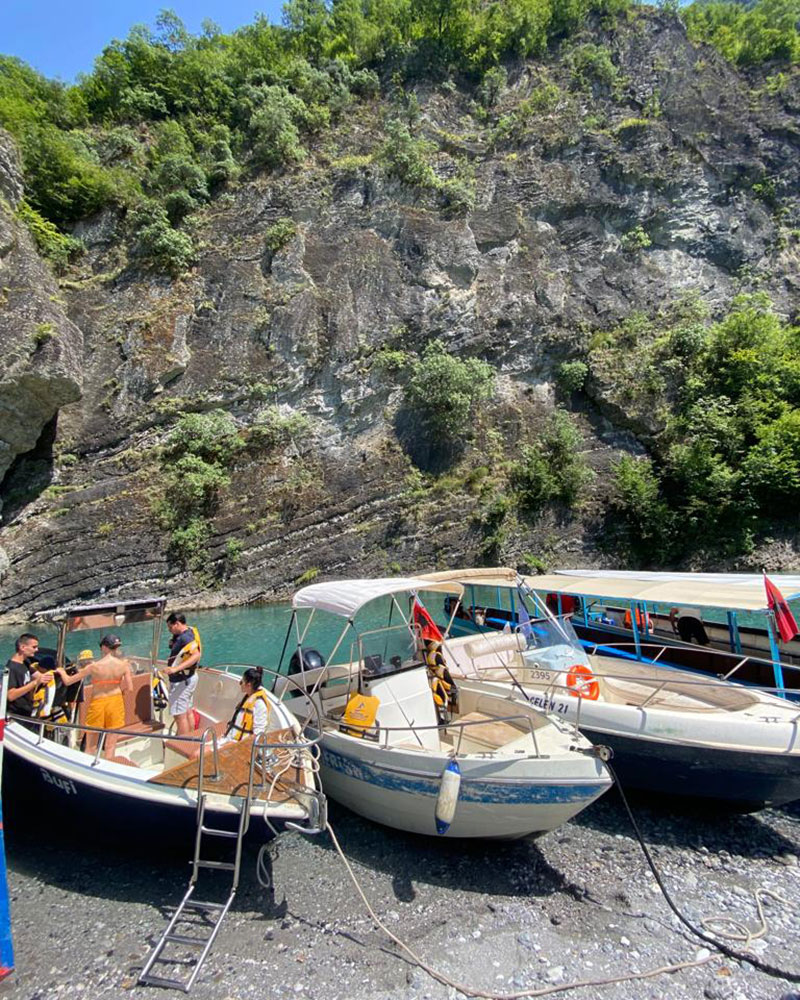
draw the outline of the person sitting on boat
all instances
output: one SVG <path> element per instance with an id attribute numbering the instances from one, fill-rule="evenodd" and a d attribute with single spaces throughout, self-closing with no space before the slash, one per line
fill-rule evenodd
<path id="1" fill-rule="evenodd" d="M 261 667 L 250 667 L 245 670 L 239 682 L 242 692 L 242 698 L 237 707 L 224 735 L 220 741 L 219 746 L 257 736 L 266 731 L 269 722 L 271 711 L 269 700 L 262 683 L 263 671 Z"/>
<path id="2" fill-rule="evenodd" d="M 30 633 L 24 633 L 16 639 L 15 651 L 7 662 L 6 667 L 8 674 L 7 710 L 17 715 L 30 716 L 34 715 L 34 693 L 53 678 L 51 673 L 38 670 L 37 654 L 39 647 L 38 637 Z M 35 728 L 29 724 L 27 728 Z"/>
<path id="3" fill-rule="evenodd" d="M 166 620 L 167 626 L 172 636 L 169 646 L 170 650 L 166 668 L 161 671 L 170 682 L 169 699 L 169 711 L 176 723 L 177 737 L 188 736 L 195 730 L 192 710 L 195 691 L 198 683 L 197 670 L 202 654 L 202 645 L 199 633 L 195 627 L 187 625 L 185 616 L 181 613 L 171 613 Z"/>
<path id="4" fill-rule="evenodd" d="M 708 645 L 710 640 L 704 627 L 699 609 L 686 607 L 674 607 L 670 609 L 669 618 L 673 631 L 677 633 L 684 642 L 689 643 L 696 642 L 700 645 Z"/>
<path id="5" fill-rule="evenodd" d="M 580 611 L 580 599 L 574 596 L 566 594 L 548 593 L 545 598 L 545 602 L 548 609 L 556 616 L 560 615 L 564 616 L 576 613 Z"/>
<path id="6" fill-rule="evenodd" d="M 70 686 L 86 679 L 91 683 L 91 699 L 88 706 L 85 723 L 87 727 L 108 730 L 122 730 L 125 725 L 125 708 L 123 692 L 134 690 L 129 661 L 121 656 L 121 639 L 113 634 L 107 634 L 100 642 L 101 657 L 97 660 L 90 660 L 71 675 L 61 668 L 57 669 L 63 685 Z M 106 759 L 114 758 L 118 739 L 116 734 L 110 732 L 105 737 L 104 748 Z M 87 732 L 85 752 L 94 753 L 97 745 L 99 733 Z"/>
<path id="7" fill-rule="evenodd" d="M 637 606 L 635 617 L 638 631 L 643 631 L 646 621 L 647 631 L 653 632 L 653 622 L 651 616 L 643 612 L 641 608 Z M 627 629 L 632 629 L 632 618 L 631 609 L 626 609 L 624 616 L 624 627 Z"/>
<path id="8" fill-rule="evenodd" d="M 458 689 L 450 673 L 441 650 L 441 641 L 433 639 L 425 639 L 425 659 L 429 681 L 437 711 L 437 715 L 441 724 L 446 724 L 450 722 L 453 714 L 458 711 Z"/>

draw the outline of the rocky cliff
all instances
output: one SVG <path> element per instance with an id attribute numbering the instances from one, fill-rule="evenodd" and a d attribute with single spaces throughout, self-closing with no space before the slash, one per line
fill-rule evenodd
<path id="1" fill-rule="evenodd" d="M 554 370 L 592 337 L 636 313 L 654 315 L 686 293 L 718 312 L 742 289 L 759 288 L 790 319 L 797 311 L 798 75 L 789 75 L 779 90 L 731 69 L 713 50 L 692 46 L 675 17 L 632 16 L 611 35 L 598 23 L 582 41 L 607 47 L 620 74 L 614 79 L 578 75 L 567 51 L 508 68 L 508 81 L 490 111 L 476 103 L 474 86 L 418 84 L 419 130 L 434 146 L 433 165 L 442 178 L 459 171 L 474 186 L 475 204 L 456 210 L 441 193 L 402 182 L 375 159 L 389 98 L 360 103 L 314 142 L 306 162 L 285 172 L 247 175 L 191 219 L 200 254 L 190 273 L 174 280 L 145 271 L 132 252 L 125 216 L 110 210 L 76 227 L 87 251 L 56 285 L 13 213 L 22 189 L 10 145 L 0 145 L 0 269 L 2 273 L 0 475 L 5 520 L 1 541 L 11 563 L 0 581 L 0 612 L 17 619 L 42 606 L 107 593 L 166 592 L 195 605 L 283 595 L 299 580 L 321 574 L 381 574 L 539 553 L 558 564 L 609 560 L 595 549 L 608 488 L 603 475 L 620 452 L 640 452 L 653 416 L 629 406 L 610 372 L 572 401 L 584 437 L 583 450 L 599 476 L 579 514 L 550 511 L 531 522 L 515 517 L 490 542 L 492 507 L 503 487 L 494 476 L 528 439 L 557 399 Z M 397 428 L 401 391 L 386 352 L 418 352 L 435 337 L 460 356 L 484 358 L 498 371 L 494 399 L 477 414 L 468 448 L 444 475 L 421 477 Z M 206 517 L 210 533 L 200 541 L 170 539 L 159 504 L 180 475 L 178 455 L 163 447 L 181 413 L 228 411 L 245 434 L 269 418 L 285 431 L 237 453 Z M 784 565 L 796 558 L 790 538 L 773 557 Z"/>

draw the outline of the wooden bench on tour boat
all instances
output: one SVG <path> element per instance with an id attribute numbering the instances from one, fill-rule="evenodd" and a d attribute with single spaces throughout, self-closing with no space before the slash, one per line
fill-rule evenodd
<path id="1" fill-rule="evenodd" d="M 204 789 L 207 793 L 225 795 L 241 795 L 245 793 L 248 783 L 252 741 L 248 739 L 240 742 L 231 743 L 219 749 L 218 758 L 221 777 L 219 781 L 211 780 L 214 772 L 213 756 L 210 750 L 205 754 L 204 777 Z M 149 779 L 150 783 L 188 789 L 197 789 L 199 774 L 199 760 L 195 758 L 177 765 Z M 257 763 L 253 788 L 254 799 L 265 799 L 272 785 L 275 774 L 268 769 L 262 789 L 260 770 Z M 293 797 L 292 789 L 280 779 L 276 782 L 272 795 L 274 800 L 285 801 Z M 290 741 L 296 740 L 296 735 L 288 728 L 275 731 L 269 734 L 270 742 L 283 738 Z M 285 773 L 290 782 L 304 784 L 300 768 L 292 767 Z M 277 748 L 276 751 L 283 765 L 290 750 Z M 268 748 L 267 753 L 272 752 L 275 748 Z"/>

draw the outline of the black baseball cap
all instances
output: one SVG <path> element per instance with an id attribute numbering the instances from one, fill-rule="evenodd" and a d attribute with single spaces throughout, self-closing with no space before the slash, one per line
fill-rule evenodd
<path id="1" fill-rule="evenodd" d="M 101 640 L 100 645 L 105 646 L 110 649 L 114 649 L 121 646 L 122 642 L 118 635 L 112 634 L 106 634 Z"/>

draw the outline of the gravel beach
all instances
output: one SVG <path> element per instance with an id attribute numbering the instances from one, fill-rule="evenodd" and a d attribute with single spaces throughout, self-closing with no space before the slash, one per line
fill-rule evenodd
<path id="1" fill-rule="evenodd" d="M 615 790 L 567 825 L 536 841 L 468 844 L 406 835 L 376 826 L 332 804 L 331 822 L 362 887 L 381 919 L 427 962 L 461 984 L 498 995 L 632 973 L 706 957 L 707 947 L 678 923 L 657 887 Z M 98 847 L 87 832 L 84 845 L 50 834 L 59 819 L 51 816 L 33 834 L 8 826 L 7 845 L 17 971 L 0 989 L 0 997 L 16 1000 L 86 997 L 154 998 L 185 995 L 176 991 L 135 986 L 138 970 L 186 886 L 191 845 L 181 854 L 163 852 L 158 843 Z M 444 1000 L 462 995 L 414 966 L 370 919 L 327 835 L 312 839 L 289 833 L 268 848 L 273 886 L 265 890 L 256 879 L 257 844 L 247 846 L 240 892 L 191 994 L 201 1000 L 244 1000 L 250 998 L 317 1000 Z M 787 901 L 763 897 L 768 933 L 750 944 L 751 953 L 775 966 L 800 973 L 800 804 L 747 816 L 725 816 L 715 810 L 687 811 L 650 801 L 632 800 L 645 839 L 677 905 L 693 923 L 721 914 L 758 928 L 754 889 L 770 889 Z M 705 964 L 668 975 L 605 986 L 585 986 L 565 994 L 578 997 L 761 1000 L 800 996 L 800 987 L 713 952 Z M 208 879 L 224 884 L 224 874 L 208 873 Z M 209 887 L 201 898 L 214 898 Z"/>

